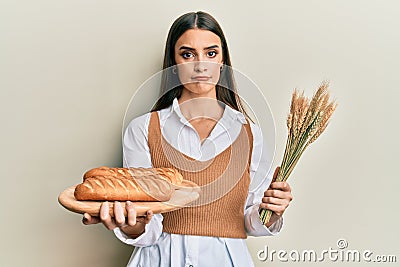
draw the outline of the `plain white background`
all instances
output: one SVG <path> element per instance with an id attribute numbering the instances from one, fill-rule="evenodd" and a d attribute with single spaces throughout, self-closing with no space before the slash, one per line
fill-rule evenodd
<path id="1" fill-rule="evenodd" d="M 339 106 L 328 129 L 306 152 L 289 180 L 293 190 L 294 199 L 285 216 L 285 226 L 280 236 L 263 238 L 248 238 L 248 244 L 257 266 L 280 266 L 288 263 L 258 261 L 255 254 L 266 245 L 273 250 L 322 250 L 336 247 L 336 240 L 346 238 L 350 249 L 371 250 L 376 254 L 395 254 L 399 252 L 398 231 L 397 191 L 400 185 L 398 170 L 399 133 L 398 119 L 400 52 L 400 19 L 398 15 L 400 4 L 396 1 L 351 0 L 325 1 L 310 0 L 294 1 L 154 1 L 2 1 L 0 5 L 0 57 L 1 171 L 1 266 L 125 266 L 132 249 L 116 240 L 113 235 L 100 225 L 87 227 L 81 224 L 81 217 L 62 208 L 57 202 L 57 196 L 65 188 L 80 182 L 83 173 L 94 166 L 121 166 L 121 131 L 124 112 L 134 91 L 150 76 L 160 70 L 167 31 L 174 20 L 185 12 L 202 10 L 211 13 L 220 23 L 228 40 L 233 66 L 250 77 L 261 89 L 269 101 L 276 123 L 276 153 L 275 164 L 279 164 L 283 152 L 286 135 L 285 121 L 293 88 L 303 89 L 310 96 L 324 78 L 331 80 L 331 91 Z M 292 263 L 296 266 L 308 266 L 310 263 Z M 346 266 L 351 264 L 337 262 L 335 266 Z M 328 260 L 320 266 L 331 264 Z M 146 111 L 138 109 L 138 114 Z"/>

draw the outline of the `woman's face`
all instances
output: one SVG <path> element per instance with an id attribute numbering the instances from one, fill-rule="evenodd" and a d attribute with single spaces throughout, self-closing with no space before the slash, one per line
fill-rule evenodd
<path id="1" fill-rule="evenodd" d="M 190 29 L 185 32 L 177 41 L 175 45 L 175 60 L 178 65 L 177 73 L 181 82 L 186 90 L 193 94 L 200 96 L 215 96 L 215 88 L 220 76 L 220 69 L 222 62 L 223 64 L 221 41 L 219 36 L 208 30 L 194 29 Z"/>

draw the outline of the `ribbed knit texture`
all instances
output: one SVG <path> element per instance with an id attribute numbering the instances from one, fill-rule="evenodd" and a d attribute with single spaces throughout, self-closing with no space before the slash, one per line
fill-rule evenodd
<path id="1" fill-rule="evenodd" d="M 183 176 L 187 180 L 193 181 L 201 187 L 200 198 L 187 207 L 171 212 L 163 213 L 163 231 L 168 233 L 192 235 L 238 238 L 247 238 L 244 223 L 244 206 L 246 202 L 250 180 L 249 169 L 252 149 L 253 139 L 249 123 L 243 125 L 239 135 L 230 146 L 214 158 L 207 161 L 198 161 L 178 151 L 163 138 L 160 127 L 158 112 L 152 112 L 149 125 L 148 140 L 153 167 L 168 167 L 177 169 Z"/>

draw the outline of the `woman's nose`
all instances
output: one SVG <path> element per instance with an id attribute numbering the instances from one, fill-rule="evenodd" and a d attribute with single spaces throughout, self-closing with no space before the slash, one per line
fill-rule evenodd
<path id="1" fill-rule="evenodd" d="M 207 71 L 207 68 L 206 63 L 207 62 L 198 60 L 194 62 L 194 71 L 197 72 L 203 72 Z"/>

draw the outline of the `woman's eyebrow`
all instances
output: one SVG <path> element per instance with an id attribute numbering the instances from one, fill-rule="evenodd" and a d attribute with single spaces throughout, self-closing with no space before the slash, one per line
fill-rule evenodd
<path id="1" fill-rule="evenodd" d="M 219 46 L 217 45 L 213 45 L 205 48 L 203 49 L 206 50 L 214 48 L 219 48 Z"/>
<path id="2" fill-rule="evenodd" d="M 182 46 L 178 49 L 181 50 L 188 50 L 193 51 L 196 49 L 186 46 Z M 206 50 L 214 48 L 219 48 L 219 46 L 217 45 L 213 45 L 205 48 L 203 49 Z"/>

